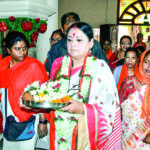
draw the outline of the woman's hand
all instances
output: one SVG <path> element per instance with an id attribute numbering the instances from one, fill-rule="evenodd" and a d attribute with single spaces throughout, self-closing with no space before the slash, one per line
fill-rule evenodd
<path id="1" fill-rule="evenodd" d="M 144 143 L 149 144 L 150 144 L 150 135 L 149 133 L 143 141 Z"/>
<path id="2" fill-rule="evenodd" d="M 29 107 L 27 107 L 27 106 L 23 104 L 22 100 L 26 100 L 33 101 L 34 100 L 32 95 L 28 92 L 24 93 L 23 93 L 22 97 L 20 99 L 20 107 L 22 107 L 26 109 L 33 109 Z"/>
<path id="3" fill-rule="evenodd" d="M 65 111 L 72 113 L 80 114 L 84 114 L 84 108 L 82 103 L 75 100 L 70 100 L 69 103 L 69 105 L 65 106 L 65 107 L 60 109 L 60 110 Z"/>
<path id="4" fill-rule="evenodd" d="M 48 134 L 47 124 L 40 124 L 39 122 L 38 129 L 39 138 L 42 138 Z"/>
<path id="5" fill-rule="evenodd" d="M 45 116 L 42 112 L 39 116 L 39 121 L 38 130 L 39 138 L 41 138 L 47 135 L 48 131 L 47 126 L 47 121 Z"/>
<path id="6" fill-rule="evenodd" d="M 28 92 L 24 92 L 26 93 L 23 93 L 22 98 L 23 100 L 34 101 L 34 99 L 32 95 Z"/>

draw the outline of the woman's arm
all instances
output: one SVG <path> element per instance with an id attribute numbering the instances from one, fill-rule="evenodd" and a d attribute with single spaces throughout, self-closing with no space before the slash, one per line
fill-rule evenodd
<path id="1" fill-rule="evenodd" d="M 41 113 L 39 116 L 39 120 L 38 131 L 39 137 L 41 138 L 47 135 L 48 131 L 47 126 L 47 122 L 48 122 L 44 114 L 45 113 Z"/>

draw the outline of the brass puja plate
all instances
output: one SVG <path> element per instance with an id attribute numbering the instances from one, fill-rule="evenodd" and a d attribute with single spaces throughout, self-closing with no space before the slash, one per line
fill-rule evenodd
<path id="1" fill-rule="evenodd" d="M 23 104 L 28 107 L 35 108 L 51 109 L 58 109 L 66 106 L 68 104 L 66 103 L 56 103 L 42 102 L 37 102 L 33 101 L 23 100 Z"/>

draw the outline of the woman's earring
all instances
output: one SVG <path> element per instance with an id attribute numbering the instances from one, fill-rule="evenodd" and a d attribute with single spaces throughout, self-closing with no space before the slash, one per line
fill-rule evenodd
<path id="1" fill-rule="evenodd" d="M 90 54 L 91 52 L 91 47 L 89 50 Z"/>

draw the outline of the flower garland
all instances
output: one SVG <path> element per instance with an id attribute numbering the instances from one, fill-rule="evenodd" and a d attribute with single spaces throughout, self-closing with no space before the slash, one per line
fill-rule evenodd
<path id="1" fill-rule="evenodd" d="M 56 140 L 59 146 L 59 149 L 62 150 L 69 148 L 69 143 L 71 143 L 72 138 L 72 134 L 75 127 L 77 123 L 78 118 L 78 114 L 74 114 L 66 112 L 60 111 L 61 110 L 56 110 L 55 113 L 55 125 L 57 136 Z M 95 59 L 96 60 L 93 56 L 89 54 L 85 59 L 83 64 L 82 71 L 80 79 L 79 88 L 79 92 L 74 94 L 73 98 L 83 103 L 87 102 L 88 100 L 89 93 L 90 89 L 90 86 L 93 74 L 92 70 Z M 61 76 L 61 80 L 65 80 L 65 78 L 70 79 L 70 74 L 72 66 L 72 60 L 69 56 L 65 56 L 63 59 L 60 75 Z M 66 87 L 68 90 L 68 84 L 66 81 Z"/>
<path id="2" fill-rule="evenodd" d="M 42 83 L 37 82 L 37 81 L 27 87 L 24 92 L 25 92 L 29 91 L 34 97 L 35 101 L 42 100 L 47 101 L 52 101 L 52 99 L 55 99 L 60 98 L 66 95 L 71 95 L 72 99 L 78 100 L 79 101 L 85 104 L 88 100 L 88 98 L 90 90 L 90 86 L 91 82 L 94 72 L 92 72 L 94 64 L 96 60 L 92 55 L 88 54 L 85 59 L 83 64 L 81 76 L 79 80 L 79 89 L 77 93 L 73 92 L 76 90 L 71 90 L 74 91 L 70 93 L 69 88 L 70 79 L 70 75 L 72 67 L 72 60 L 70 56 L 65 56 L 63 57 L 62 66 L 60 72 L 60 77 L 59 79 L 55 81 L 49 80 L 48 82 Z M 60 110 L 55 110 L 55 126 L 57 135 L 55 140 L 57 141 L 60 150 L 66 150 L 69 145 L 72 141 L 70 141 L 72 136 L 73 131 L 77 123 L 78 118 L 78 114 L 74 114 L 66 112 L 64 112 Z"/>
<path id="3" fill-rule="evenodd" d="M 1 18 L 0 21 L 0 32 L 4 32 L 8 30 L 11 31 L 17 31 L 21 32 L 25 35 L 28 40 L 30 44 L 30 47 L 35 47 L 36 45 L 37 40 L 39 33 L 44 33 L 47 29 L 47 22 L 42 20 L 39 19 L 41 18 L 31 19 L 33 18 L 23 17 L 17 17 L 11 16 L 8 18 Z"/>

